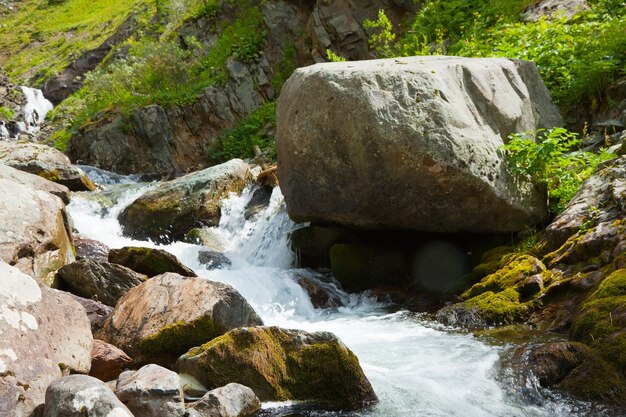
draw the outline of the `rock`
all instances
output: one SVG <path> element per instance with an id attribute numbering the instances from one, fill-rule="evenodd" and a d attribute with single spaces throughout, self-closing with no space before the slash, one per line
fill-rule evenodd
<path id="1" fill-rule="evenodd" d="M 514 353 L 514 370 L 521 375 L 522 384 L 529 385 L 536 379 L 541 387 L 562 389 L 584 400 L 602 401 L 606 403 L 623 404 L 626 397 L 626 380 L 614 368 L 594 354 L 590 348 L 580 343 L 568 341 L 538 344 L 528 344 L 517 348 Z"/>
<path id="2" fill-rule="evenodd" d="M 94 334 L 101 329 L 106 320 L 113 312 L 113 308 L 95 300 L 83 298 L 72 294 L 70 294 L 74 300 L 83 306 L 91 325 L 92 334 Z"/>
<path id="3" fill-rule="evenodd" d="M 517 289 L 522 299 L 527 298 L 532 296 L 543 291 L 543 279 L 542 274 L 537 274 L 529 277 L 517 285 Z"/>
<path id="4" fill-rule="evenodd" d="M 431 56 L 372 61 L 323 64 L 298 69 L 284 85 L 278 105 L 277 124 L 278 172 L 289 215 L 296 221 L 308 221 L 374 228 L 399 228 L 430 232 L 503 232 L 518 231 L 547 217 L 545 197 L 528 183 L 520 182 L 508 172 L 505 159 L 500 149 L 510 133 L 561 125 L 561 118 L 534 64 L 520 60 Z M 337 113 L 351 123 L 333 123 L 330 117 Z"/>
<path id="5" fill-rule="evenodd" d="M 599 167 L 597 172 L 585 182 L 563 212 L 547 227 L 543 236 L 543 241 L 549 249 L 556 250 L 547 256 L 547 262 L 553 265 L 562 264 L 572 265 L 596 257 L 605 260 L 608 264 L 614 257 L 614 249 L 624 242 L 626 236 L 624 232 L 626 225 L 626 184 L 623 179 L 626 175 L 626 155 L 606 162 Z"/>
<path id="6" fill-rule="evenodd" d="M 113 314 L 107 321 L 101 331 L 97 333 L 98 338 L 121 348 L 131 356 L 137 365 L 152 362 L 167 365 L 190 348 L 206 342 L 233 328 L 263 324 L 261 320 L 244 298 L 229 285 L 209 281 L 203 278 L 184 277 L 173 273 L 167 273 L 153 278 L 130 290 L 118 303 Z"/>
<path id="7" fill-rule="evenodd" d="M 226 245 L 224 241 L 224 237 L 214 228 L 208 227 L 203 227 L 201 228 L 196 228 L 189 231 L 186 236 L 186 241 L 192 243 L 201 245 L 214 252 L 224 252 L 226 248 Z"/>
<path id="8" fill-rule="evenodd" d="M 197 402 L 188 409 L 188 413 L 189 417 L 245 417 L 255 415 L 261 408 L 261 404 L 251 388 L 235 383 L 229 383 L 223 387 L 217 388 L 208 392 Z"/>
<path id="9" fill-rule="evenodd" d="M 568 21 L 581 12 L 588 10 L 589 6 L 586 0 L 544 0 L 532 3 L 530 6 L 526 8 L 522 14 L 522 19 L 527 22 L 535 22 L 542 18 L 551 18 L 564 16 Z"/>
<path id="10" fill-rule="evenodd" d="M 53 284 L 54 271 L 66 264 L 73 262 L 74 257 L 68 217 L 63 203 L 58 197 L 6 179 L 0 179 L 0 195 L 11 196 L 0 201 L 0 253 L 0 259 L 16 267 L 26 273 L 43 280 L 49 285 Z"/>
<path id="11" fill-rule="evenodd" d="M 336 243 L 345 243 L 349 240 L 350 232 L 346 229 L 314 225 L 311 225 L 294 230 L 290 235 L 292 249 L 297 253 L 300 260 L 300 265 L 312 267 L 330 267 L 330 260 L 329 256 L 330 250 Z"/>
<path id="12" fill-rule="evenodd" d="M 160 249 L 140 247 L 126 247 L 119 249 L 114 249 L 109 252 L 108 257 L 109 262 L 116 264 L 122 265 L 135 271 L 151 277 L 168 272 L 176 273 L 184 276 L 193 277 L 198 276 L 193 270 L 186 266 L 174 255 L 164 250 Z"/>
<path id="13" fill-rule="evenodd" d="M 273 190 L 271 186 L 264 185 L 258 187 L 253 193 L 252 197 L 246 206 L 244 215 L 246 220 L 250 219 L 252 217 L 257 214 L 269 205 Z"/>
<path id="14" fill-rule="evenodd" d="M 300 330 L 286 330 L 275 327 L 255 327 L 233 330 L 199 347 L 194 348 L 179 358 L 176 365 L 179 371 L 192 375 L 209 388 L 221 386 L 231 382 L 236 382 L 250 387 L 262 401 L 306 400 L 325 406 L 348 408 L 356 408 L 377 402 L 377 398 L 369 382 L 364 375 L 356 357 L 336 336 L 327 332 L 308 333 Z"/>
<path id="15" fill-rule="evenodd" d="M 131 410 L 135 417 L 182 417 L 185 410 L 179 375 L 174 372 L 154 364 L 149 364 L 136 371 L 126 371 L 119 376 L 115 392 L 119 399 Z"/>
<path id="16" fill-rule="evenodd" d="M 109 387 L 98 379 L 84 375 L 71 375 L 55 380 L 48 388 L 46 392 L 46 404 L 43 417 L 134 417 L 131 413 L 117 398 Z"/>
<path id="17" fill-rule="evenodd" d="M 185 397 L 200 398 L 209 391 L 195 378 L 187 374 L 179 374 L 181 384 Z"/>
<path id="18" fill-rule="evenodd" d="M 132 363 L 132 359 L 124 352 L 120 349 L 103 341 L 94 339 L 91 355 L 91 367 L 89 375 L 99 379 L 105 382 L 111 381 L 117 379 L 121 372 Z"/>
<path id="19" fill-rule="evenodd" d="M 59 151 L 46 145 L 27 142 L 0 142 L 0 162 L 16 169 L 38 175 L 49 180 L 66 186 L 72 191 L 92 191 L 96 189 L 96 185 L 89 179 L 81 169 L 75 166 L 71 165 L 69 158 Z"/>
<path id="20" fill-rule="evenodd" d="M 76 259 L 80 260 L 84 259 L 102 262 L 107 262 L 109 254 L 110 248 L 102 242 L 96 240 L 74 236 L 74 244 L 76 252 Z"/>
<path id="21" fill-rule="evenodd" d="M 94 297 L 103 303 L 110 306 L 115 306 L 120 298 L 132 288 L 144 282 L 148 277 L 145 275 L 137 273 L 130 269 L 120 265 L 105 262 L 83 259 L 67 265 L 58 270 L 57 274 L 62 284 L 68 287 L 71 292 L 85 298 L 90 298 Z"/>
<path id="22" fill-rule="evenodd" d="M 327 308 L 338 307 L 342 305 L 341 301 L 335 297 L 333 297 L 329 291 L 317 281 L 303 274 L 296 275 L 296 281 L 305 291 L 308 295 L 312 304 L 316 308 Z"/>
<path id="23" fill-rule="evenodd" d="M 0 179 L 4 179 L 12 181 L 25 186 L 31 189 L 47 192 L 60 198 L 67 205 L 70 201 L 70 192 L 68 188 L 63 185 L 49 181 L 39 176 L 24 172 L 0 163 Z"/>
<path id="24" fill-rule="evenodd" d="M 71 299 L 69 295 L 46 287 L 36 280 L 0 260 L 0 416 L 29 416 L 36 407 L 43 403 L 47 386 L 55 379 L 72 372 L 85 373 L 89 372 L 92 337 L 88 320 L 82 307 Z"/>
<path id="25" fill-rule="evenodd" d="M 235 159 L 223 164 L 184 176 L 172 181 L 161 183 L 157 188 L 144 194 L 124 209 L 118 218 L 123 228 L 125 235 L 139 239 L 149 239 L 162 243 L 167 243 L 173 240 L 181 240 L 189 230 L 197 227 L 218 225 L 221 213 L 220 208 L 220 200 L 227 196 L 229 192 L 240 192 L 250 177 L 248 165 L 239 159 Z"/>
<path id="26" fill-rule="evenodd" d="M 209 270 L 212 269 L 216 269 L 231 265 L 231 261 L 227 256 L 222 253 L 217 252 L 209 250 L 200 250 L 198 253 L 198 259 L 199 263 Z"/>

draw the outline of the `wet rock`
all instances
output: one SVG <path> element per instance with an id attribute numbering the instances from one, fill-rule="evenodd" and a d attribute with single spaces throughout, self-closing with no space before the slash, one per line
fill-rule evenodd
<path id="1" fill-rule="evenodd" d="M 69 158 L 59 151 L 46 145 L 27 142 L 0 142 L 0 162 L 17 169 L 37 175 L 49 180 L 66 186 L 72 191 L 93 191 L 96 187 L 94 183 L 89 179 L 81 169 L 71 164 Z"/>
<path id="2" fill-rule="evenodd" d="M 543 290 L 543 281 L 542 274 L 537 274 L 529 277 L 517 285 L 517 289 L 522 299 L 525 299 L 539 293 Z"/>
<path id="3" fill-rule="evenodd" d="M 202 265 L 207 269 L 216 269 L 231 265 L 231 261 L 227 256 L 222 253 L 208 250 L 200 250 L 198 253 L 198 262 Z"/>
<path id="4" fill-rule="evenodd" d="M 297 229 L 291 233 L 290 237 L 293 250 L 297 253 L 301 266 L 310 267 L 330 267 L 330 260 L 329 256 L 330 250 L 336 243 L 346 243 L 350 235 L 348 230 L 336 227 L 331 227 L 311 225 Z"/>
<path id="5" fill-rule="evenodd" d="M 49 384 L 55 379 L 73 372 L 85 373 L 89 372 L 92 337 L 88 320 L 82 307 L 66 294 L 46 287 L 36 280 L 0 260 L 0 416 L 28 416 L 36 407 L 44 402 L 44 395 Z"/>
<path id="6" fill-rule="evenodd" d="M 101 329 L 106 320 L 113 312 L 113 308 L 95 300 L 83 298 L 72 294 L 70 294 L 72 298 L 80 304 L 81 304 L 85 311 L 90 322 L 92 333 L 94 334 Z"/>
<path id="7" fill-rule="evenodd" d="M 252 217 L 257 214 L 269 205 L 270 200 L 273 190 L 272 186 L 265 186 L 267 185 L 258 187 L 254 192 L 251 199 L 246 206 L 244 215 L 246 220 L 250 219 Z"/>
<path id="8" fill-rule="evenodd" d="M 204 246 L 209 250 L 216 252 L 224 252 L 226 245 L 223 236 L 213 228 L 209 227 L 203 227 L 201 228 L 196 228 L 189 231 L 186 236 L 186 241 Z"/>
<path id="9" fill-rule="evenodd" d="M 181 384 L 185 397 L 199 398 L 208 392 L 208 389 L 203 385 L 195 378 L 187 374 L 179 374 Z"/>
<path id="10" fill-rule="evenodd" d="M 172 363 L 182 354 L 192 347 L 205 343 L 231 329 L 239 327 L 259 325 L 262 321 L 253 309 L 241 295 L 229 285 L 213 282 L 203 278 L 184 277 L 173 273 L 167 273 L 153 278 L 130 290 L 118 303 L 113 314 L 98 333 L 97 337 L 122 349 L 132 357 L 136 364 L 143 364 L 152 362 L 167 365 Z"/>
<path id="11" fill-rule="evenodd" d="M 99 379 L 105 382 L 111 381 L 117 379 L 121 372 L 132 363 L 132 359 L 124 352 L 120 349 L 103 341 L 95 339 L 93 345 L 91 353 L 91 367 L 89 375 Z"/>
<path id="12" fill-rule="evenodd" d="M 565 16 L 568 21 L 578 14 L 589 9 L 588 3 L 584 0 L 544 0 L 532 3 L 522 14 L 522 19 L 527 22 L 537 22 L 541 17 L 549 18 Z"/>
<path id="13" fill-rule="evenodd" d="M 448 326 L 459 327 L 472 330 L 473 329 L 482 329 L 488 326 L 488 323 L 478 307 L 465 305 L 464 303 L 457 303 L 441 308 L 436 314 L 436 319 L 440 322 Z"/>
<path id="14" fill-rule="evenodd" d="M 248 387 L 235 383 L 229 383 L 223 387 L 217 388 L 208 392 L 197 402 L 190 407 L 187 412 L 189 417 L 245 417 L 255 415 L 261 408 L 261 403 L 252 390 Z"/>
<path id="15" fill-rule="evenodd" d="M 144 282 L 148 277 L 123 266 L 106 262 L 82 259 L 65 266 L 58 270 L 57 274 L 62 284 L 66 286 L 72 293 L 85 298 L 95 298 L 105 304 L 111 306 L 115 306 L 120 298 L 132 288 Z"/>
<path id="16" fill-rule="evenodd" d="M 174 255 L 164 250 L 160 249 L 140 247 L 125 247 L 120 249 L 114 249 L 109 252 L 108 257 L 109 262 L 116 264 L 122 265 L 135 271 L 150 277 L 162 274 L 168 272 L 172 272 L 184 276 L 194 277 L 198 275 L 190 268 L 186 266 Z"/>
<path id="17" fill-rule="evenodd" d="M 0 195 L 12 197 L 0 200 L 0 216 L 2 220 L 0 224 L 0 259 L 16 267 L 26 273 L 43 280 L 49 285 L 53 284 L 55 271 L 59 268 L 74 261 L 71 236 L 68 219 L 64 204 L 58 197 L 6 179 L 0 179 Z"/>
<path id="18" fill-rule="evenodd" d="M 545 197 L 529 183 L 520 182 L 509 173 L 500 148 L 510 133 L 560 125 L 562 119 L 533 63 L 506 59 L 439 57 L 416 57 L 391 60 L 323 64 L 298 69 L 284 85 L 278 105 L 277 124 L 278 172 L 289 215 L 295 220 L 378 228 L 400 228 L 431 232 L 504 232 L 517 231 L 546 217 Z M 343 124 L 329 123 L 329 116 L 339 112 L 352 122 Z"/>
<path id="19" fill-rule="evenodd" d="M 67 205 L 70 201 L 70 190 L 65 186 L 45 179 L 39 176 L 22 171 L 16 169 L 0 163 L 0 179 L 4 179 L 12 181 L 30 188 L 31 189 L 47 192 L 60 198 Z"/>
<path id="20" fill-rule="evenodd" d="M 115 392 L 118 398 L 131 410 L 135 417 L 182 417 L 185 410 L 179 375 L 174 372 L 154 364 L 149 364 L 136 371 L 126 371 L 119 376 Z"/>
<path id="21" fill-rule="evenodd" d="M 221 215 L 220 200 L 227 196 L 229 192 L 240 192 L 250 177 L 248 165 L 239 159 L 235 159 L 223 164 L 184 176 L 172 181 L 161 183 L 157 188 L 144 194 L 123 210 L 118 219 L 122 225 L 125 235 L 139 239 L 149 239 L 162 243 L 168 243 L 174 240 L 182 240 L 191 229 L 204 226 L 214 226 L 218 224 Z"/>
<path id="22" fill-rule="evenodd" d="M 624 378 L 612 367 L 600 358 L 588 347 L 580 343 L 567 341 L 523 346 L 517 348 L 514 354 L 514 368 L 522 377 L 522 383 L 529 384 L 536 378 L 541 386 L 561 389 L 582 399 L 600 401 L 621 405 L 626 397 L 626 386 Z"/>
<path id="23" fill-rule="evenodd" d="M 108 262 L 108 259 L 110 248 L 102 242 L 96 240 L 74 236 L 74 243 L 76 254 L 76 259 L 80 260 L 84 259 L 89 260 L 103 262 Z"/>
<path id="24" fill-rule="evenodd" d="M 43 417 L 81 417 L 85 416 L 94 417 L 133 417 L 130 411 L 121 403 L 108 386 L 98 379 L 84 375 L 73 375 L 55 380 L 48 388 L 46 392 L 46 404 Z"/>
<path id="25" fill-rule="evenodd" d="M 298 275 L 296 278 L 296 282 L 303 288 L 308 295 L 314 307 L 319 308 L 329 308 L 341 306 L 341 302 L 331 295 L 327 289 L 323 287 L 320 283 L 304 275 Z"/>
<path id="26" fill-rule="evenodd" d="M 194 348 L 179 358 L 176 365 L 179 370 L 195 377 L 208 387 L 215 387 L 234 382 L 250 387 L 261 401 L 307 400 L 326 406 L 336 406 L 344 408 L 357 408 L 377 402 L 377 398 L 362 370 L 355 355 L 333 334 L 326 332 L 309 333 L 299 330 L 287 330 L 274 327 L 253 327 L 233 330 L 199 347 Z"/>

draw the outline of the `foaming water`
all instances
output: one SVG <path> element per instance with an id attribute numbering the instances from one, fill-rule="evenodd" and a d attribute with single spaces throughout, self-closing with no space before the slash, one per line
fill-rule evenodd
<path id="1" fill-rule="evenodd" d="M 160 247 L 174 254 L 203 277 L 232 285 L 249 301 L 267 325 L 335 333 L 358 357 L 380 400 L 379 404 L 370 409 L 352 413 L 330 412 L 300 408 L 280 408 L 288 404 L 264 404 L 263 416 L 329 416 L 406 417 L 429 416 L 500 417 L 509 416 L 532 417 L 611 415 L 599 413 L 583 403 L 547 398 L 541 406 L 528 404 L 514 385 L 497 370 L 501 348 L 486 344 L 470 335 L 446 329 L 418 315 L 406 312 L 388 313 L 384 305 L 366 294 L 357 295 L 344 293 L 335 281 L 311 271 L 293 268 L 294 256 L 289 246 L 289 233 L 299 226 L 290 221 L 285 211 L 282 195 L 277 187 L 273 193 L 268 207 L 247 220 L 244 213 L 253 191 L 247 188 L 240 196 L 233 195 L 223 202 L 221 222 L 214 232 L 224 244 L 231 266 L 209 271 L 198 263 L 198 252 L 203 247 L 184 243 L 176 243 Z M 101 201 L 89 194 L 76 194 L 68 208 L 78 230 L 84 235 L 101 241 L 113 248 L 131 245 L 157 247 L 151 242 L 135 241 L 122 236 L 117 215 L 136 198 L 154 185 L 138 185 L 111 191 L 123 185 L 107 185 L 104 192 L 117 194 L 113 205 L 103 211 Z M 335 305 L 340 307 L 315 309 L 308 295 L 298 282 L 303 276 L 328 290 Z"/>

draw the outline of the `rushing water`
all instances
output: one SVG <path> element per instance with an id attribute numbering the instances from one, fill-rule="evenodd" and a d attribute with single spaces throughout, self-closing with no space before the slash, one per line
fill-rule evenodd
<path id="1" fill-rule="evenodd" d="M 380 400 L 379 404 L 368 410 L 344 414 L 312 410 L 295 411 L 284 404 L 264 404 L 263 414 L 269 416 L 294 416 L 298 415 L 327 416 L 343 415 L 376 417 L 471 416 L 587 416 L 610 415 L 591 408 L 586 404 L 552 396 L 546 392 L 540 406 L 527 401 L 509 377 L 498 369 L 499 358 L 503 348 L 487 344 L 471 335 L 444 328 L 418 315 L 404 311 L 389 313 L 385 305 L 365 295 L 350 295 L 342 292 L 333 281 L 318 280 L 344 306 L 333 309 L 315 309 L 306 293 L 297 283 L 296 277 L 304 275 L 313 280 L 319 279 L 313 272 L 293 268 L 294 256 L 289 247 L 288 235 L 296 226 L 287 218 L 280 189 L 275 189 L 268 207 L 247 221 L 244 216 L 245 207 L 251 196 L 250 190 L 224 201 L 221 223 L 214 231 L 232 262 L 230 267 L 209 271 L 200 266 L 197 257 L 200 246 L 182 243 L 161 246 L 177 256 L 201 276 L 232 285 L 251 303 L 267 325 L 316 331 L 333 331 L 357 355 Z M 134 241 L 121 236 L 121 228 L 116 219 L 120 211 L 152 185 L 126 185 L 106 185 L 103 200 L 83 193 L 75 194 L 69 209 L 78 230 L 81 234 L 101 241 L 114 248 L 130 245 L 157 246 L 149 242 Z M 109 207 L 103 211 L 102 201 L 107 201 Z"/>

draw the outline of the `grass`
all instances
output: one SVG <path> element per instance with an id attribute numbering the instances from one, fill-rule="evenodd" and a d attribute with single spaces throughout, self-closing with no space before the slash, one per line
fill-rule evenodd
<path id="1" fill-rule="evenodd" d="M 95 48 L 103 43 L 128 17 L 133 12 L 138 12 L 137 19 L 146 19 L 155 13 L 155 0 L 68 0 L 60 4 L 50 4 L 46 1 L 31 0 L 16 3 L 17 11 L 0 16 L 0 64 L 14 81 L 38 86 L 63 69 L 84 52 Z"/>

